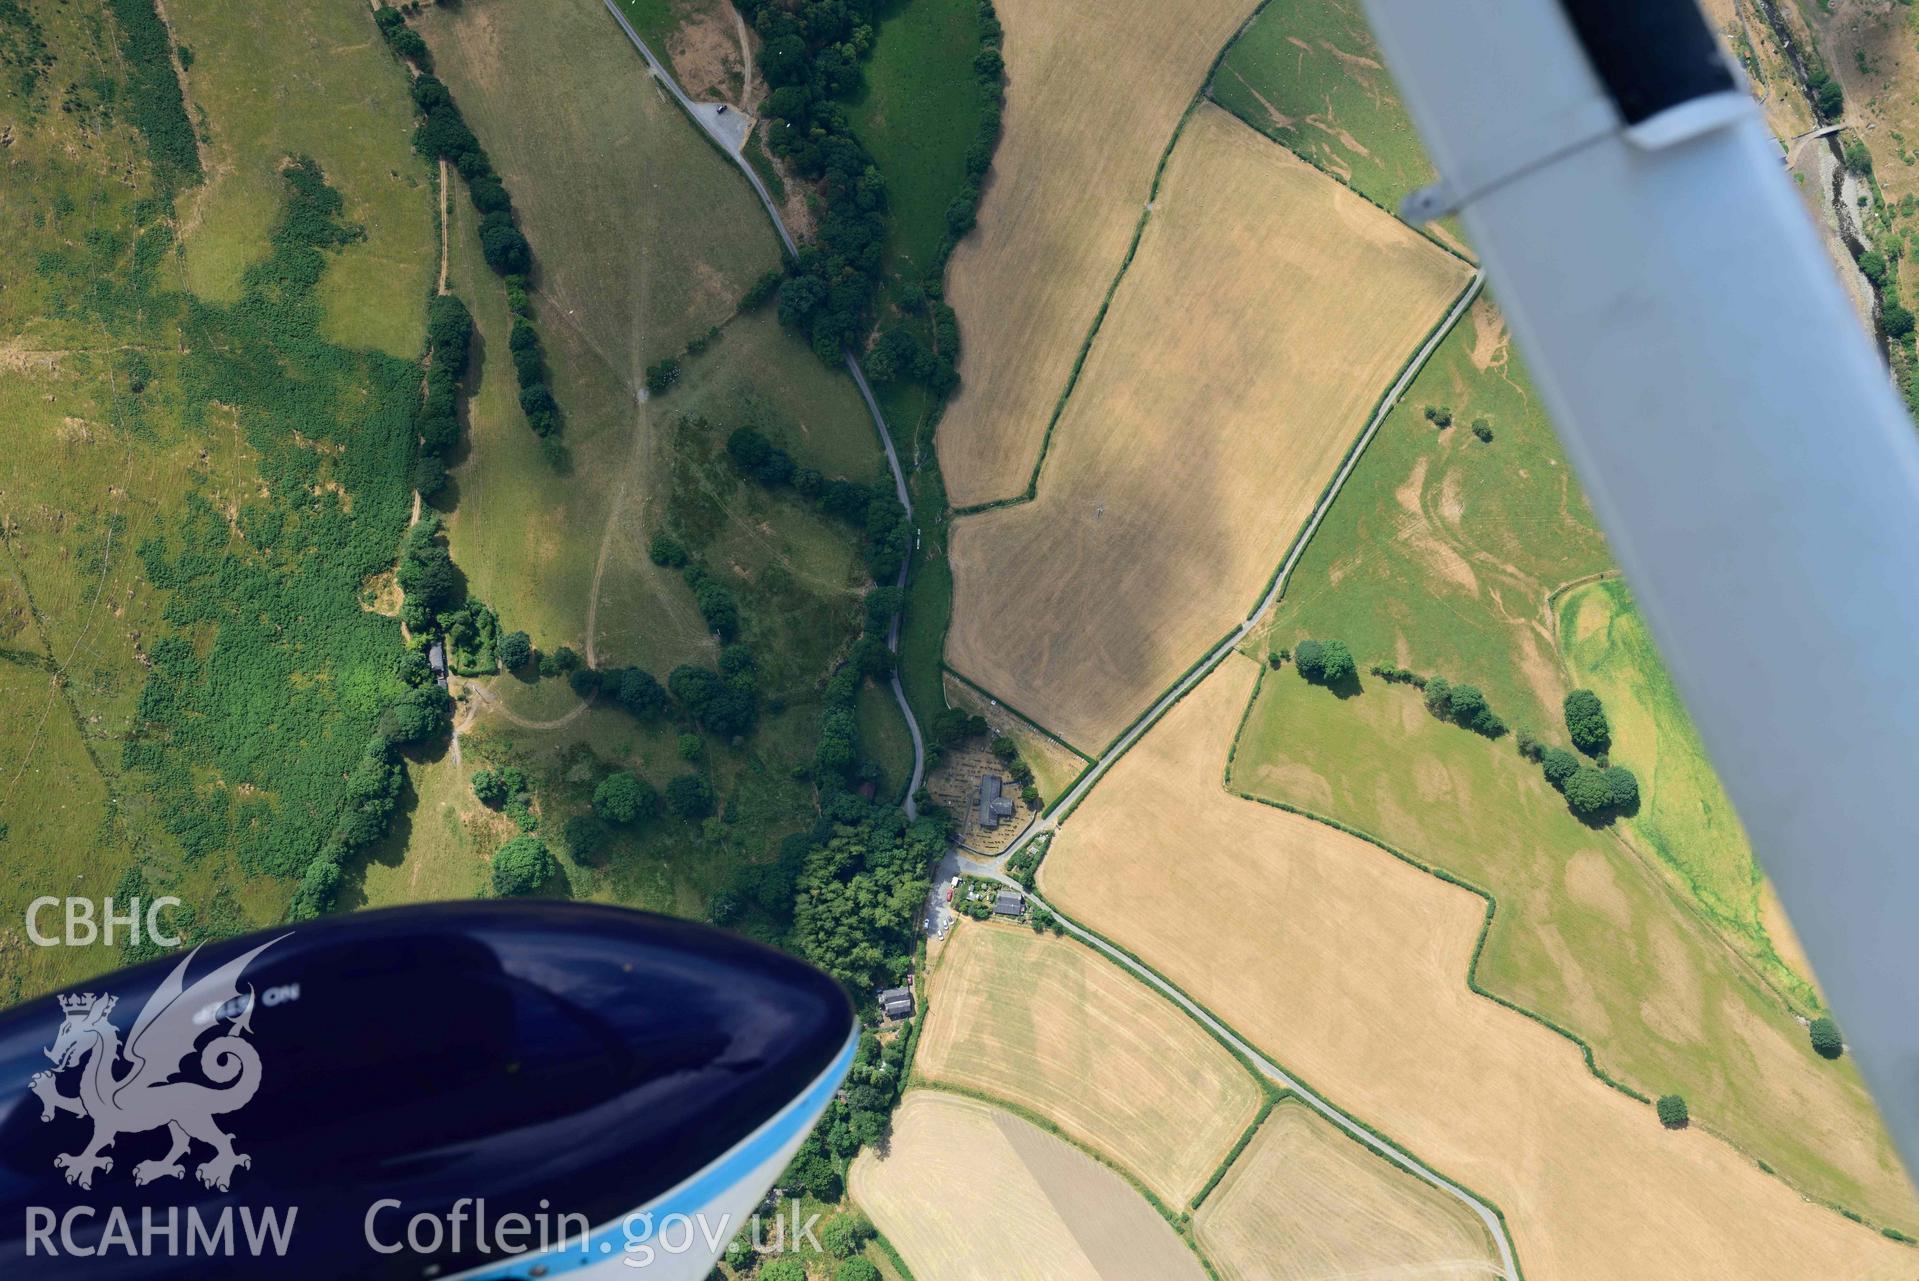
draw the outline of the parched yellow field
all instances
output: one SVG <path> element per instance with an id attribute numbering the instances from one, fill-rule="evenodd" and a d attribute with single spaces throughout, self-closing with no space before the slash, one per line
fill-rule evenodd
<path id="1" fill-rule="evenodd" d="M 1261 1092 L 1234 1057 L 1175 1006 L 1081 944 L 1017 927 L 960 922 L 933 975 L 930 1009 L 918 1050 L 918 1067 L 928 1080 L 970 1087 L 1026 1106 L 1128 1169 L 1168 1205 L 1182 1206 L 1199 1190 L 1257 1114 Z"/>
<path id="2" fill-rule="evenodd" d="M 1124 758 L 1062 830 L 1041 873 L 1041 887 L 1057 904 L 1135 953 L 1342 1106 L 1504 1209 L 1527 1274 L 1565 1281 L 1638 1281 L 1646 1277 L 1910 1279 L 1919 1269 L 1919 1255 L 1815 1205 L 1702 1130 L 1664 1131 L 1651 1111 L 1589 1075 L 1574 1044 L 1524 1016 L 1470 993 L 1464 980 L 1483 916 L 1482 900 L 1323 824 L 1230 796 L 1221 787 L 1222 764 L 1257 673 L 1253 661 L 1234 656 Z"/>
<path id="3" fill-rule="evenodd" d="M 1085 768 L 1088 762 L 1058 740 L 998 703 L 981 696 L 969 686 L 946 673 L 942 673 L 942 687 L 947 705 L 984 717 L 994 734 L 1011 736 L 1018 745 L 1022 757 L 1034 772 L 1034 780 L 1047 803 L 1057 798 Z"/>
<path id="4" fill-rule="evenodd" d="M 1119 1175 L 1061 1140 L 1008 1113 L 969 1099 L 927 1091 L 912 1091 L 897 1108 L 886 1156 L 868 1148 L 854 1162 L 848 1175 L 850 1193 L 922 1281 L 1205 1281 L 1200 1263 L 1171 1228 Z"/>
<path id="5" fill-rule="evenodd" d="M 1194 0 L 1176 5 L 1157 0 L 1003 0 L 994 7 L 1005 30 L 1007 77 L 1003 133 L 976 231 L 958 246 L 946 287 L 963 325 L 962 390 L 947 411 L 938 434 L 939 455 L 952 502 L 960 507 L 1023 493 L 1054 407 L 1136 227 L 1159 157 L 1216 55 L 1255 6 L 1252 0 Z"/>
<path id="6" fill-rule="evenodd" d="M 1468 279 L 1467 266 L 1218 108 L 1204 105 L 1189 123 L 1173 155 L 1152 218 L 1056 431 L 1035 501 L 960 519 L 950 537 L 956 599 L 947 657 L 952 666 L 1084 751 L 1095 753 L 1252 606 L 1381 392 Z"/>
<path id="7" fill-rule="evenodd" d="M 1467 1281 L 1499 1275 L 1498 1257 L 1483 1225 L 1469 1207 L 1370 1152 L 1295 1099 L 1279 1104 L 1195 1217 L 1195 1229 L 1201 1247 L 1226 1281 L 1312 1281 L 1333 1277 L 1422 1278 L 1431 1281 Z"/>

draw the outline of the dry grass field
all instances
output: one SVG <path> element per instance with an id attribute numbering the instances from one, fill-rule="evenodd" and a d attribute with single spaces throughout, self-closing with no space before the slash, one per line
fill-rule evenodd
<path id="1" fill-rule="evenodd" d="M 1567 1281 L 1638 1281 L 1643 1277 L 1911 1278 L 1919 1255 L 1810 1202 L 1708 1133 L 1662 1130 L 1649 1108 L 1602 1084 L 1585 1069 L 1576 1046 L 1538 1023 L 1470 992 L 1464 978 L 1485 909 L 1482 900 L 1323 824 L 1228 795 L 1220 784 L 1227 750 L 1255 680 L 1255 664 L 1234 656 L 1125 757 L 1064 828 L 1041 872 L 1041 889 L 1066 910 L 1144 959 L 1333 1100 L 1504 1210 L 1527 1273 Z"/>
<path id="2" fill-rule="evenodd" d="M 1176 1007 L 1082 944 L 1023 928 L 960 921 L 933 974 L 930 1012 L 918 1049 L 917 1068 L 927 1079 L 979 1090 L 1026 1106 L 1128 1169 L 1167 1204 L 1182 1207 L 1200 1189 L 1256 1115 L 1262 1097 L 1254 1082 L 1233 1056 Z"/>
<path id="3" fill-rule="evenodd" d="M 1793 69 L 1770 26 L 1756 9 L 1755 0 L 1702 0 L 1701 9 L 1730 52 L 1741 62 L 1750 80 L 1754 98 L 1760 103 L 1769 127 L 1778 138 L 1788 139 L 1816 127 L 1812 112 L 1794 77 Z"/>
<path id="4" fill-rule="evenodd" d="M 1213 59 L 1254 7 L 1253 0 L 1197 0 L 1174 6 L 1155 0 L 1004 0 L 995 7 L 1005 30 L 1007 78 L 1003 133 L 976 232 L 961 243 L 952 261 L 946 292 L 963 325 L 962 390 L 945 415 L 937 438 L 950 499 L 960 507 L 1023 493 L 1049 420 L 1134 232 L 1159 159 Z"/>
<path id="5" fill-rule="evenodd" d="M 901 1254 L 920 1281 L 1205 1281 L 1201 1265 L 1167 1223 L 1119 1175 L 1063 1141 L 1010 1114 L 969 1099 L 925 1091 L 910 1092 L 895 1113 L 891 1143 L 884 1158 L 869 1148 L 856 1159 L 848 1175 L 850 1194 Z"/>
<path id="6" fill-rule="evenodd" d="M 1278 1105 L 1195 1217 L 1197 1241 L 1226 1281 L 1308 1281 L 1339 1277 L 1465 1281 L 1499 1275 L 1497 1255 L 1483 1225 L 1467 1206 L 1376 1156 L 1295 1099 Z"/>
<path id="7" fill-rule="evenodd" d="M 1056 431 L 1036 500 L 960 519 L 951 534 L 955 597 L 949 664 L 1084 751 L 1096 752 L 1253 604 L 1379 395 L 1469 277 L 1466 265 L 1217 107 L 1203 106 L 1189 123 L 1169 163 L 1154 213 Z"/>

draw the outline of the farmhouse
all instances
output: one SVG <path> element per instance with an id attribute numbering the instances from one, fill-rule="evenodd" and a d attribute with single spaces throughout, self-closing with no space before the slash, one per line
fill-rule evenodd
<path id="1" fill-rule="evenodd" d="M 1014 803 L 1005 793 L 1005 782 L 999 776 L 990 774 L 981 778 L 978 800 L 978 824 L 983 829 L 989 830 L 996 829 L 1002 820 L 1010 818 L 1014 815 Z"/>
<path id="2" fill-rule="evenodd" d="M 1005 889 L 998 893 L 992 909 L 994 915 L 1005 917 L 1019 917 L 1025 910 L 1024 896 L 1019 890 Z"/>
<path id="3" fill-rule="evenodd" d="M 884 1016 L 891 1020 L 901 1020 L 912 1015 L 914 1007 L 913 1000 L 909 989 L 902 987 L 883 990 L 879 995 L 879 1005 Z"/>

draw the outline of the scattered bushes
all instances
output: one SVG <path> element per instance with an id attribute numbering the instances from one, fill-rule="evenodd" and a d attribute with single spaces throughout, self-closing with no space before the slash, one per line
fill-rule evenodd
<path id="1" fill-rule="evenodd" d="M 1823 1016 L 1812 1020 L 1809 1029 L 1810 1043 L 1816 1053 L 1829 1060 L 1837 1059 L 1843 1054 L 1844 1044 L 1840 1029 L 1831 1017 Z"/>
<path id="2" fill-rule="evenodd" d="M 1306 639 L 1299 642 L 1294 651 L 1296 668 L 1302 677 L 1313 683 L 1329 687 L 1348 686 L 1357 680 L 1357 668 L 1349 648 L 1343 641 Z"/>
<path id="3" fill-rule="evenodd" d="M 667 357 L 648 367 L 645 372 L 645 385 L 651 395 L 663 395 L 677 383 L 681 374 L 681 367 L 677 358 Z"/>
<path id="4" fill-rule="evenodd" d="M 524 772 L 515 766 L 508 765 L 497 768 L 483 769 L 475 773 L 471 780 L 471 787 L 476 797 L 490 808 L 500 808 L 516 797 L 530 793 L 530 786 Z"/>
<path id="5" fill-rule="evenodd" d="M 504 896 L 522 896 L 537 892 L 557 871 L 557 865 L 544 841 L 532 834 L 521 834 L 508 841 L 494 854 L 492 864 L 492 883 L 496 892 Z"/>
<path id="6" fill-rule="evenodd" d="M 198 182 L 203 176 L 192 123 L 168 55 L 171 39 L 165 23 L 159 18 L 154 0 L 109 0 L 120 35 L 120 49 L 127 79 L 124 100 L 116 105 L 145 138 L 156 179 L 163 193 Z"/>
<path id="7" fill-rule="evenodd" d="M 1576 689 L 1567 695 L 1563 704 L 1565 722 L 1574 746 L 1589 756 L 1596 756 L 1607 751 L 1610 745 L 1610 729 L 1601 701 L 1590 689 Z"/>
<path id="8" fill-rule="evenodd" d="M 661 803 L 658 793 L 642 779 L 630 772 L 622 771 L 608 776 L 597 785 L 592 798 L 593 810 L 600 818 L 611 824 L 626 825 L 656 817 L 660 813 Z"/>

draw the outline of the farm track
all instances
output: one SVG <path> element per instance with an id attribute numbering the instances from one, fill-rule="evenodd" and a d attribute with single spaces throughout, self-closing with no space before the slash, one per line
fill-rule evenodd
<path id="1" fill-rule="evenodd" d="M 762 179 L 727 136 L 691 100 L 621 12 L 615 0 L 604 0 L 605 7 L 642 57 L 654 78 L 664 85 L 684 112 L 743 174 L 759 198 L 788 255 L 797 258 L 798 248 Z M 897 497 L 911 522 L 914 514 L 912 502 L 890 429 L 861 368 L 851 350 L 844 353 L 845 364 L 871 416 L 895 484 Z M 903 805 L 909 820 L 918 817 L 914 796 L 924 781 L 925 752 L 923 734 L 905 695 L 897 669 L 890 679 L 891 691 L 908 727 L 913 745 L 913 768 Z M 900 643 L 901 615 L 895 612 L 888 633 L 888 647 L 897 656 Z M 907 584 L 907 566 L 903 563 L 895 584 L 903 592 Z M 750 82 L 752 71 L 749 59 L 744 74 Z M 594 596 L 597 603 L 597 573 Z"/>

